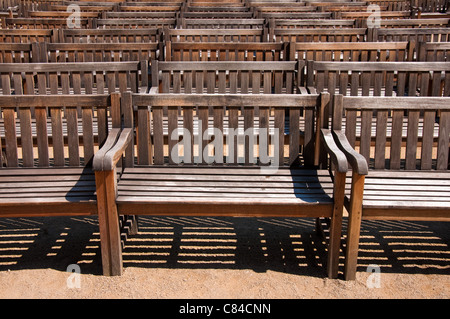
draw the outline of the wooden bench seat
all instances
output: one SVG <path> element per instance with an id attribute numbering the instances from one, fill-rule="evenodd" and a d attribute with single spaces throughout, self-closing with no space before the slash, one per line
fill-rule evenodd
<path id="1" fill-rule="evenodd" d="M 106 152 L 94 159 L 96 178 L 103 179 L 102 187 L 97 189 L 98 196 L 106 199 L 107 211 L 102 212 L 104 223 L 100 227 L 104 237 L 110 238 L 109 249 L 102 250 L 103 259 L 108 261 L 109 265 L 105 272 L 111 272 L 118 275 L 122 274 L 122 256 L 117 222 L 118 214 L 193 216 L 254 216 L 326 217 L 331 219 L 327 269 L 329 277 L 335 278 L 338 274 L 338 262 L 342 211 L 341 196 L 343 201 L 347 162 L 344 155 L 337 149 L 330 132 L 313 125 L 320 123 L 321 109 L 328 100 L 328 95 L 254 95 L 132 94 L 124 93 L 121 103 L 124 116 L 124 127 L 117 143 Z M 242 111 L 245 118 L 245 130 L 253 130 L 254 110 L 257 106 L 262 114 L 261 125 L 266 129 L 268 125 L 267 116 L 271 109 L 276 114 L 275 128 L 284 132 L 286 107 L 290 109 L 289 128 L 295 128 L 304 116 L 309 123 L 302 146 L 298 144 L 300 131 L 292 129 L 287 146 L 279 136 L 271 140 L 276 150 L 267 156 L 261 151 L 265 148 L 261 133 L 258 155 L 253 159 L 250 143 L 243 146 L 243 154 L 238 155 L 238 151 L 229 154 L 237 145 L 218 141 L 213 156 L 201 151 L 197 156 L 187 134 L 192 131 L 196 114 L 200 120 L 207 118 L 212 105 L 215 115 L 222 114 L 224 107 L 229 111 L 222 117 L 217 117 L 213 124 L 218 131 L 223 130 L 223 118 L 228 117 L 232 123 Z M 168 136 L 172 136 L 178 127 L 177 109 L 183 109 L 183 147 L 176 141 L 170 139 L 168 152 L 164 152 L 162 146 L 162 108 L 169 108 Z M 326 167 L 317 169 L 320 142 L 334 164 L 333 178 Z M 154 128 L 153 139 L 149 139 L 150 126 Z M 123 156 L 121 168 L 115 165 Z M 137 121 L 132 120 L 137 108 Z M 228 151 L 221 150 L 221 146 L 228 146 Z M 203 124 L 202 133 L 209 128 Z M 242 155 L 243 164 L 237 159 Z M 140 130 L 135 131 L 136 124 Z M 240 110 L 245 105 L 245 111 Z"/>
<path id="2" fill-rule="evenodd" d="M 361 220 L 365 219 L 380 220 L 405 220 L 450 221 L 450 97 L 345 97 L 337 94 L 334 99 L 333 116 L 333 132 L 336 142 L 347 157 L 352 169 L 352 175 L 347 178 L 345 205 L 349 213 L 349 217 L 344 275 L 346 279 L 354 280 L 356 276 Z M 342 128 L 342 117 L 355 119 L 361 117 L 361 131 L 359 147 L 354 149 L 355 136 Z M 389 117 L 392 121 L 391 140 L 387 144 L 387 130 L 386 123 Z M 403 123 L 405 116 L 408 120 L 406 142 L 402 138 Z M 377 119 L 375 132 L 370 128 L 373 116 Z M 419 130 L 419 124 L 422 120 L 423 128 Z"/>
<path id="3" fill-rule="evenodd" d="M 58 216 L 62 215 L 66 216 L 77 215 L 97 215 L 97 210 L 95 175 L 91 169 L 79 168 L 33 168 L 29 169 L 19 168 L 11 169 L 0 169 L 0 217 L 47 216 Z"/>
<path id="4" fill-rule="evenodd" d="M 275 174 L 263 174 L 259 168 L 213 167 L 200 168 L 178 167 L 150 167 L 148 168 L 127 168 L 123 171 L 118 187 L 116 202 L 120 211 L 127 214 L 164 215 L 224 216 L 249 217 L 274 217 L 279 216 L 288 217 L 295 217 L 304 214 L 309 206 L 321 205 L 330 206 L 315 210 L 311 217 L 331 217 L 333 202 L 333 183 L 328 170 L 299 170 L 281 169 Z"/>
<path id="5" fill-rule="evenodd" d="M 432 220 L 438 218 L 449 219 L 450 201 L 450 173 L 438 171 L 402 171 L 394 172 L 390 171 L 371 171 L 365 178 L 362 208 L 363 206 L 364 219 L 400 220 L 404 219 L 415 220 Z M 350 193 L 349 187 L 347 190 L 347 205 L 349 205 Z"/>

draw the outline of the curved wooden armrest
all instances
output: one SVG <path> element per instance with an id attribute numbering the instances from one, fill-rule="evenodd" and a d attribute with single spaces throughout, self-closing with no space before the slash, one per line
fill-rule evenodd
<path id="1" fill-rule="evenodd" d="M 329 129 L 321 129 L 321 138 L 326 149 L 331 158 L 331 161 L 335 164 L 336 170 L 340 173 L 347 173 L 348 169 L 348 164 L 347 159 L 345 155 L 339 148 L 336 144 L 332 134 Z"/>
<path id="2" fill-rule="evenodd" d="M 113 128 L 109 133 L 107 138 L 105 142 L 102 147 L 98 150 L 94 156 L 93 163 L 93 170 L 96 171 L 103 171 L 103 159 L 105 155 L 116 143 L 121 131 L 119 128 Z"/>
<path id="3" fill-rule="evenodd" d="M 368 175 L 368 165 L 365 157 L 358 153 L 354 149 L 350 144 L 347 138 L 343 132 L 339 130 L 334 130 L 333 133 L 336 142 L 338 146 L 346 156 L 350 164 L 354 171 L 360 175 Z"/>
<path id="4" fill-rule="evenodd" d="M 133 140 L 133 128 L 126 128 L 122 130 L 122 131 L 117 141 L 113 147 L 104 155 L 103 160 L 103 171 L 109 171 L 113 170 L 119 160 L 125 151 L 128 146 Z"/>

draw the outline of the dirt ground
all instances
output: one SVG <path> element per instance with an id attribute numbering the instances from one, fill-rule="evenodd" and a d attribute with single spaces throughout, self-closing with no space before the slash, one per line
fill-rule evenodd
<path id="1" fill-rule="evenodd" d="M 0 298 L 60 298 L 67 299 L 92 298 L 207 299 L 262 299 L 341 298 L 450 299 L 450 223 L 395 221 L 364 221 L 363 226 L 357 281 L 345 282 L 342 277 L 336 280 L 327 279 L 324 264 L 326 249 L 324 238 L 315 233 L 315 221 L 311 219 L 279 218 L 198 218 L 139 217 L 139 234 L 127 237 L 124 250 L 124 274 L 120 277 L 102 277 L 97 217 L 56 217 L 52 218 L 13 218 L 0 220 Z M 78 264 L 81 273 L 79 277 L 66 270 Z M 375 265 L 378 272 L 368 272 L 368 265 Z"/>

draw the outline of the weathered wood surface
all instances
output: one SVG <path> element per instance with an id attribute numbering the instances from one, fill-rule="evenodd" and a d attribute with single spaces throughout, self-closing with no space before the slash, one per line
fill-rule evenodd
<path id="1" fill-rule="evenodd" d="M 111 210 L 105 214 L 143 214 L 223 216 L 286 216 L 331 217 L 333 222 L 330 238 L 328 271 L 330 277 L 337 277 L 342 208 L 345 176 L 347 165 L 344 155 L 338 150 L 329 131 L 321 131 L 319 126 L 321 109 L 327 100 L 327 95 L 207 95 L 153 94 L 148 95 L 124 93 L 122 103 L 125 126 L 117 143 L 102 157 L 94 158 L 96 174 L 108 175 L 116 169 L 116 164 L 124 153 L 121 175 L 116 188 L 115 183 L 110 183 L 104 193 L 112 195 L 107 206 Z M 219 139 L 213 154 L 204 153 L 203 159 L 196 158 L 192 142 L 186 132 L 192 132 L 196 120 L 204 122 L 199 132 L 205 132 L 210 127 L 205 120 L 214 115 L 213 127 L 221 131 L 226 117 L 234 129 L 238 115 L 244 116 L 244 130 L 253 130 L 254 110 L 257 106 L 260 110 L 260 127 L 268 128 L 268 115 L 273 113 L 275 117 L 275 129 L 283 131 L 285 126 L 285 111 L 289 110 L 289 125 L 291 133 L 286 155 L 283 139 L 272 141 L 280 146 L 272 156 L 273 160 L 280 159 L 274 171 L 265 171 L 269 154 L 262 152 L 267 146 L 260 140 L 257 162 L 253 162 L 253 147 L 247 143 L 243 150 L 242 163 L 238 159 L 237 144 L 227 144 L 229 153 L 231 149 L 234 154 L 226 154 Z M 179 122 L 178 111 L 181 106 L 183 116 L 183 153 L 177 137 L 169 143 L 168 153 L 163 149 L 163 107 L 168 107 L 168 135 L 178 134 Z M 313 168 L 319 156 L 319 139 L 324 145 L 334 163 L 336 169 L 333 181 L 328 171 Z M 305 131 L 304 147 L 299 146 L 300 132 L 295 129 L 301 116 L 307 118 L 308 127 Z M 121 249 L 120 245 L 103 257 L 116 265 L 121 265 Z M 200 150 L 209 143 L 209 138 L 204 135 L 198 139 Z M 117 227 L 111 228 L 109 223 L 102 228 L 114 229 L 117 237 Z M 135 166 L 134 150 L 136 150 L 137 161 Z M 153 128 L 153 136 L 150 140 L 150 132 Z M 135 134 L 134 126 L 140 127 Z M 181 157 L 184 164 L 178 164 Z M 211 163 L 210 156 L 216 158 Z M 223 157 L 228 156 L 228 163 Z M 133 120 L 134 113 L 138 117 Z"/>
<path id="2" fill-rule="evenodd" d="M 350 216 L 347 240 L 348 251 L 346 257 L 345 275 L 347 279 L 355 279 L 361 219 L 402 220 L 415 220 L 446 221 L 450 220 L 450 160 L 449 156 L 450 144 L 450 99 L 442 97 L 345 97 L 337 94 L 334 99 L 333 128 L 338 144 L 347 156 L 353 170 L 353 175 L 347 179 L 346 196 L 346 206 Z M 356 137 L 355 126 L 358 117 L 361 122 L 360 144 L 356 152 L 354 148 Z M 390 143 L 388 143 L 388 122 L 390 122 Z M 346 128 L 342 127 L 343 117 L 346 117 Z M 406 120 L 406 142 L 403 138 Z"/>

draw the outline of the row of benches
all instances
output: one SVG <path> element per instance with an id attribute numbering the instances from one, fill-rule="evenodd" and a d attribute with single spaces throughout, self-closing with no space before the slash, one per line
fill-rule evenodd
<path id="1" fill-rule="evenodd" d="M 165 28 L 212 29 L 216 28 L 237 29 L 261 29 L 270 34 L 281 31 L 287 28 L 314 28 L 314 20 L 324 27 L 373 28 L 371 24 L 367 25 L 368 17 L 374 13 L 369 12 L 359 13 L 360 18 L 354 19 L 355 13 L 340 13 L 343 19 L 337 18 L 328 12 L 319 12 L 317 13 L 297 13 L 294 17 L 298 20 L 291 20 L 270 18 L 182 18 L 168 17 L 172 14 L 154 13 L 156 14 L 144 13 L 125 14 L 121 13 L 109 13 L 105 19 L 95 18 L 77 18 L 76 28 L 88 29 L 93 28 L 124 28 L 128 29 L 143 28 Z M 74 28 L 73 24 L 68 23 L 71 18 L 70 13 L 67 17 L 55 18 L 55 12 L 50 11 L 46 13 L 54 18 L 43 17 L 39 18 L 2 18 L 2 27 L 9 29 L 37 29 Z M 396 28 L 407 27 L 417 28 L 424 27 L 446 27 L 449 23 L 449 17 L 427 18 L 415 18 L 407 19 L 408 11 L 396 16 L 380 20 L 380 26 L 384 28 L 392 27 Z M 45 13 L 37 11 L 35 15 L 42 15 Z"/>
<path id="2" fill-rule="evenodd" d="M 15 43 L 49 42 L 58 43 L 90 43 L 99 42 L 103 43 L 146 42 L 163 42 L 167 41 L 176 42 L 273 42 L 370 42 L 412 41 L 417 42 L 448 42 L 450 34 L 449 28 L 445 27 L 427 28 L 376 28 L 372 29 L 362 28 L 339 28 L 327 27 L 323 20 L 314 22 L 316 28 L 275 29 L 270 38 L 266 30 L 258 29 L 162 29 L 154 28 L 130 29 L 0 29 L 0 42 Z"/>
<path id="3" fill-rule="evenodd" d="M 47 42 L 31 44 L 31 57 L 47 63 L 23 63 L 26 52 L 2 54 L 5 60 L 21 57 L 14 63 L 2 63 L 0 104 L 3 117 L 0 121 L 0 216 L 98 215 L 101 238 L 102 262 L 105 275 L 120 275 L 122 271 L 120 223 L 119 215 L 267 216 L 322 217 L 330 219 L 327 270 L 330 278 L 338 276 L 344 205 L 349 214 L 344 276 L 354 280 L 361 219 L 449 220 L 449 126 L 450 78 L 447 63 L 430 61 L 446 61 L 446 44 L 424 44 L 421 48 L 434 48 L 427 53 L 422 49 L 413 53 L 407 43 L 376 43 L 376 55 L 362 49 L 351 56 L 360 43 L 308 43 L 309 52 L 294 43 L 280 43 L 280 57 L 288 61 L 277 61 L 277 43 L 224 43 L 222 52 L 217 49 L 221 39 L 210 43 L 177 43 L 184 34 L 198 41 L 200 35 L 241 35 L 259 30 L 168 30 L 153 32 L 158 38 L 140 47 L 169 51 L 173 61 L 152 61 L 137 54 L 128 54 L 121 44 L 116 45 L 117 54 L 105 51 L 102 43 L 89 49 L 83 44 L 83 54 L 74 54 L 74 44 Z M 86 30 L 60 30 L 57 34 L 72 31 L 72 35 L 91 35 L 120 34 L 138 45 L 133 39 L 140 30 Z M 230 47 L 245 49 L 238 59 L 259 60 L 266 55 L 264 63 L 253 61 L 210 61 L 216 58 L 230 59 Z M 415 55 L 424 62 L 393 62 L 411 58 Z M 115 57 L 129 62 L 86 62 L 112 59 Z M 341 56 L 346 62 L 326 62 L 334 56 Z M 255 48 L 273 46 L 266 54 Z M 445 50 L 434 58 L 436 47 Z"/>
<path id="4" fill-rule="evenodd" d="M 169 61 L 207 61 L 211 62 L 222 61 L 302 61 L 306 64 L 307 60 L 322 61 L 363 62 L 367 61 L 378 62 L 443 62 L 448 61 L 450 46 L 449 42 L 433 43 L 397 42 L 373 43 L 344 43 L 340 42 L 328 43 L 229 43 L 207 42 L 196 43 L 192 42 L 173 42 L 168 41 L 163 45 L 156 43 L 135 43 L 131 46 L 127 43 L 49 43 L 43 42 L 37 43 L 0 43 L 0 63 L 58 62 L 109 62 L 154 60 Z"/>
<path id="5" fill-rule="evenodd" d="M 221 216 L 282 216 L 331 218 L 327 268 L 330 277 L 337 277 L 341 235 L 343 205 L 349 212 L 345 265 L 345 277 L 354 280 L 361 219 L 449 220 L 449 184 L 450 100 L 446 98 L 414 97 L 345 97 L 338 95 L 334 100 L 332 129 L 323 128 L 321 115 L 329 98 L 328 93 L 304 95 L 214 95 L 142 94 L 125 92 L 108 95 L 84 95 L 0 96 L 4 114 L 5 140 L 9 167 L 0 169 L 0 204 L 2 217 L 77 215 L 98 215 L 100 230 L 104 275 L 121 275 L 122 267 L 118 214 Z M 85 141 L 81 153 L 78 147 L 63 148 L 61 142 L 49 144 L 45 137 L 49 134 L 61 134 L 63 113 L 67 118 L 69 137 L 75 140 L 81 132 Z M 248 139 L 240 154 L 237 145 L 239 130 L 223 145 L 220 138 L 227 122 L 228 131 L 238 128 L 241 115 Z M 111 113 L 112 129 L 106 129 L 107 139 L 99 147 L 92 139 L 93 122 L 106 123 L 104 116 Z M 34 163 L 33 151 L 29 146 L 32 107 L 36 113 L 36 124 L 40 129 L 38 146 L 39 164 Z M 163 129 L 163 108 L 168 108 L 168 135 L 172 137 L 168 150 L 164 150 Z M 355 122 L 361 117 L 361 137 L 357 144 L 348 121 Z M 370 148 L 372 138 L 376 140 L 374 153 L 359 154 L 352 145 L 360 149 Z M 76 108 L 82 108 L 82 130 L 78 132 Z M 13 128 L 19 117 L 21 139 L 19 143 Z M 287 145 L 276 132 L 284 132 L 288 128 L 290 133 Z M 403 145 L 402 132 L 405 120 L 407 124 L 407 142 Z M 253 141 L 254 123 L 257 123 L 259 139 Z M 296 130 L 301 119 L 308 124 L 303 130 Z M 51 128 L 47 129 L 46 111 L 51 115 Z M 182 137 L 179 128 L 179 108 L 182 112 Z M 341 126 L 344 111 L 347 123 L 346 132 Z M 331 164 L 318 160 L 327 153 Z M 372 119 L 375 115 L 376 129 L 373 137 Z M 371 160 L 375 161 L 375 170 L 368 170 Z M 389 139 L 386 125 L 392 122 Z M 270 136 L 264 145 L 261 134 Z M 346 178 L 349 167 L 353 172 L 351 178 Z M 215 128 L 212 135 L 207 135 L 208 128 Z M 193 144 L 206 151 L 196 152 Z M 419 120 L 423 120 L 424 128 L 419 130 Z M 16 165 L 11 165 L 10 158 L 15 158 Z M 24 156 L 19 164 L 18 152 Z M 435 129 L 439 132 L 436 138 L 432 135 Z M 259 108 L 259 115 L 255 116 L 255 108 Z"/>

